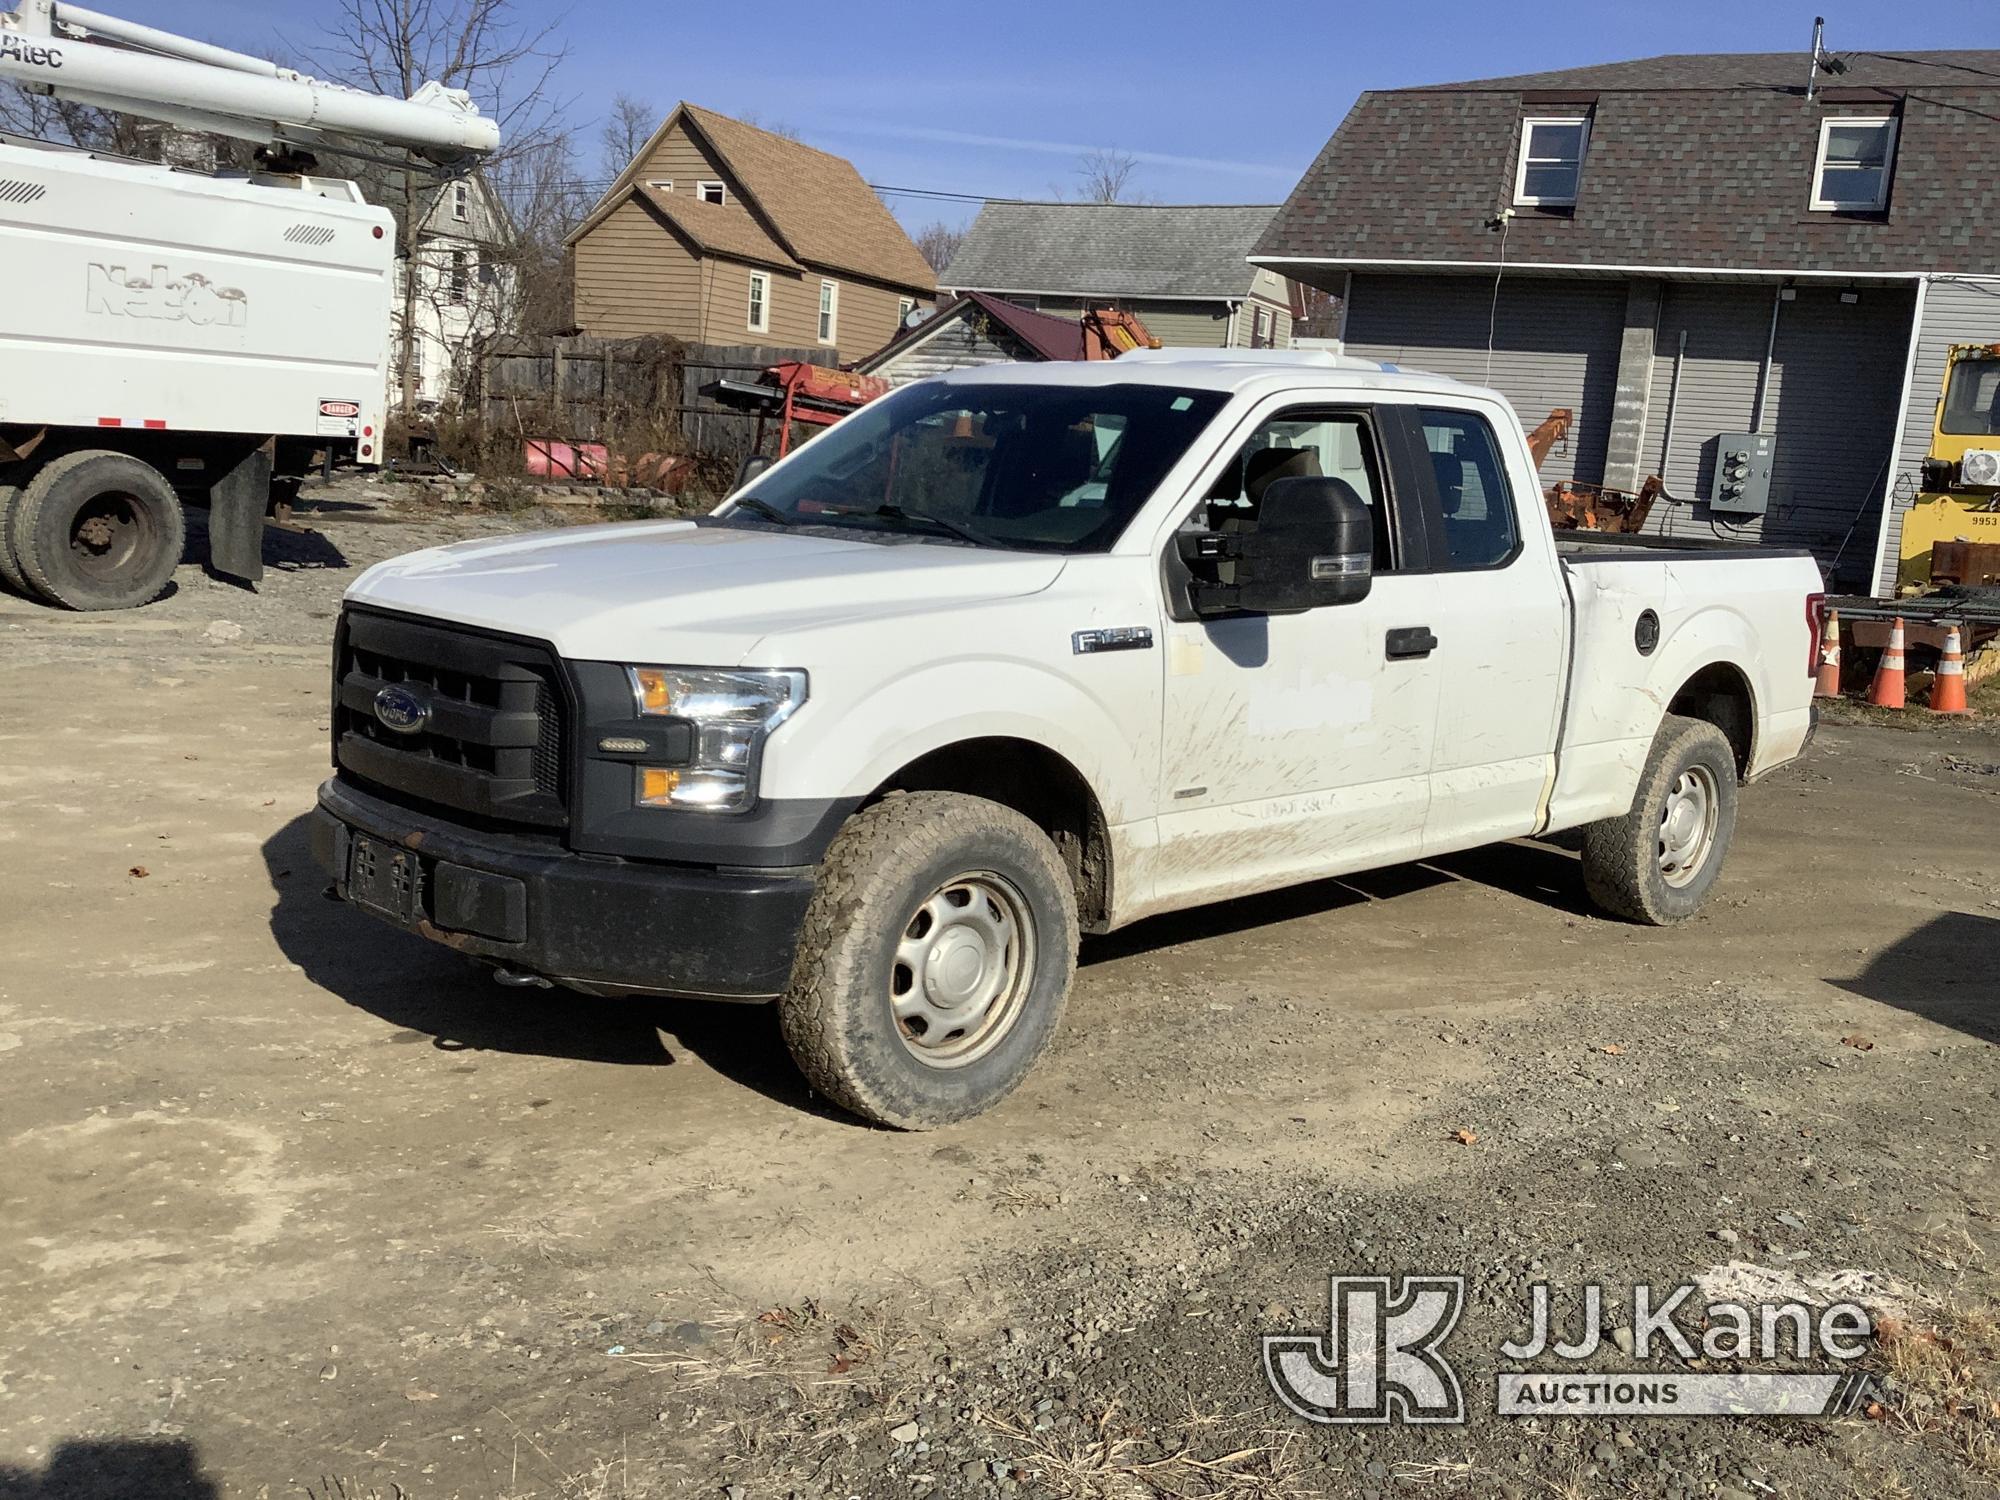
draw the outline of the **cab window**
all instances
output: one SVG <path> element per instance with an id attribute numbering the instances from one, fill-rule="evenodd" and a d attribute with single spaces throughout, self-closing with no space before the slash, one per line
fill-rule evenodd
<path id="1" fill-rule="evenodd" d="M 1941 416 L 1940 428 L 1943 432 L 1958 435 L 2000 435 L 2000 358 L 1966 357 L 1954 362 Z"/>
<path id="2" fill-rule="evenodd" d="M 1367 418 L 1360 412 L 1289 411 L 1262 423 L 1234 454 L 1209 487 L 1206 502 L 1208 527 L 1223 531 L 1246 529 L 1255 519 L 1265 491 L 1278 479 L 1297 476 L 1324 476 L 1342 481 L 1370 510 L 1374 520 L 1374 571 L 1393 571 L 1395 546 L 1375 445 Z"/>
<path id="3" fill-rule="evenodd" d="M 1519 550 L 1520 536 L 1513 500 L 1493 430 L 1483 418 L 1472 412 L 1443 409 L 1425 409 L 1420 417 L 1443 517 L 1443 532 L 1449 568 L 1462 570 L 1500 567 L 1510 562 Z"/>

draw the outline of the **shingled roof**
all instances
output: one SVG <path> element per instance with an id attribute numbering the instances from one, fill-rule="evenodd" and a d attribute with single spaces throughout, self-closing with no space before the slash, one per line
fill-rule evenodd
<path id="1" fill-rule="evenodd" d="M 784 265 L 809 264 L 925 293 L 936 291 L 936 276 L 905 231 L 848 160 L 683 101 L 671 113 L 569 239 L 572 244 L 621 202 L 645 189 L 638 177 L 643 165 L 678 120 L 706 139 L 728 168 L 769 236 L 720 227 L 720 219 L 689 208 L 685 197 L 645 192 L 647 201 L 691 231 L 697 222 L 711 225 L 715 239 L 702 244 L 716 253 Z"/>
<path id="2" fill-rule="evenodd" d="M 1317 260 L 1341 264 L 1486 264 L 1497 259 L 1500 236 L 1486 225 L 1511 203 L 1521 117 L 1581 106 L 1591 111 L 1590 139 L 1574 209 L 1519 209 L 1505 237 L 1508 264 L 1780 272 L 1804 269 L 1862 274 L 2000 272 L 2000 51 L 1845 53 L 1846 74 L 1821 74 L 1819 97 L 1807 101 L 1804 54 L 1683 55 L 1362 95 L 1254 248 L 1259 260 Z M 1901 116 L 1889 204 L 1880 214 L 1814 213 L 1807 206 L 1823 117 L 1886 112 Z"/>
<path id="3" fill-rule="evenodd" d="M 742 260 L 775 266 L 788 270 L 800 270 L 802 266 L 753 220 L 687 194 L 678 195 L 658 190 L 648 184 L 638 184 L 634 191 L 701 250 Z"/>
<path id="4" fill-rule="evenodd" d="M 1269 205 L 1169 205 L 990 202 L 981 209 L 939 281 L 946 288 L 997 292 L 1135 297 L 1236 298 L 1248 294 L 1254 273 L 1246 258 L 1275 213 Z"/>

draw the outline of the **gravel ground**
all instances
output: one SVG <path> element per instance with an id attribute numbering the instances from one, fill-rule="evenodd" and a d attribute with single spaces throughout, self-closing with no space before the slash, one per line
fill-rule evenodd
<path id="1" fill-rule="evenodd" d="M 325 654 L 338 594 L 360 565 L 419 545 L 523 525 L 524 516 L 405 508 L 349 485 L 270 542 L 276 567 L 254 595 L 183 569 L 170 599 L 124 616 L 81 617 L 0 601 L 0 1263 L 0 1497 L 401 1497 L 841 1496 L 1924 1497 L 1994 1493 L 2000 1025 L 2000 736 L 1989 723 L 1834 723 L 1805 760 L 1747 791 L 1733 860 L 1704 915 L 1676 930 L 1637 929 L 1590 914 L 1572 853 L 1525 841 L 1164 919 L 1087 944 L 1065 1033 L 1024 1088 L 992 1115 L 925 1137 L 862 1129 L 807 1094 L 763 1010 L 503 992 L 448 953 L 321 901 L 302 822 L 325 764 Z M 1835 1420 L 1506 1418 L 1492 1415 L 1499 1342 L 1525 1327 L 1529 1285 L 1545 1281 L 1570 1326 L 1582 1283 L 1674 1285 L 1752 1266 L 1820 1283 L 1863 1272 L 1890 1330 L 1863 1362 L 1884 1380 L 1874 1415 Z M 1293 1417 L 1264 1379 L 1260 1335 L 1325 1330 L 1330 1274 L 1462 1273 L 1468 1305 L 1447 1346 L 1471 1406 L 1465 1426 L 1333 1428 Z M 1636 1367 L 1614 1341 L 1591 1365 Z"/>

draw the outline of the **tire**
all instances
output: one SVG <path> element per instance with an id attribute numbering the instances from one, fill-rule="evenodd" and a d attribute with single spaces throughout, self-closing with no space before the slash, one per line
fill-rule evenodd
<path id="1" fill-rule="evenodd" d="M 49 601 L 76 610 L 110 610 L 144 605 L 159 595 L 179 563 L 185 543 L 185 518 L 180 500 L 164 475 L 134 457 L 103 451 L 83 451 L 56 458 L 40 470 L 21 493 L 11 533 L 20 570 L 31 587 Z"/>
<path id="2" fill-rule="evenodd" d="M 1738 806 L 1737 764 L 1731 745 L 1719 729 L 1709 722 L 1668 714 L 1657 733 L 1631 810 L 1623 816 L 1585 825 L 1582 856 L 1586 888 L 1593 902 L 1610 914 L 1648 925 L 1667 925 L 1687 920 L 1700 908 L 1718 876 L 1733 836 Z"/>
<path id="3" fill-rule="evenodd" d="M 805 919 L 790 984 L 778 1003 L 783 1036 L 802 1073 L 817 1091 L 857 1116 L 895 1128 L 921 1131 L 963 1120 L 990 1108 L 1015 1088 L 1049 1044 L 1059 1025 L 1074 973 L 1078 940 L 1076 901 L 1070 876 L 1050 839 L 1026 817 L 997 803 L 957 793 L 917 792 L 889 797 L 850 818 L 825 856 Z"/>
<path id="4" fill-rule="evenodd" d="M 14 513 L 18 510 L 21 491 L 17 485 L 0 484 L 0 581 L 16 592 L 31 598 L 36 597 L 23 576 L 11 536 Z"/>

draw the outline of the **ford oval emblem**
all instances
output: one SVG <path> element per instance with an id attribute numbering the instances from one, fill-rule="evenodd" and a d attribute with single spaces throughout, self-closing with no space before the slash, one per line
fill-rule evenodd
<path id="1" fill-rule="evenodd" d="M 407 734 L 419 731 L 427 722 L 432 714 L 430 704 L 401 686 L 390 685 L 379 689 L 373 700 L 374 713 L 379 722 L 391 731 Z"/>

